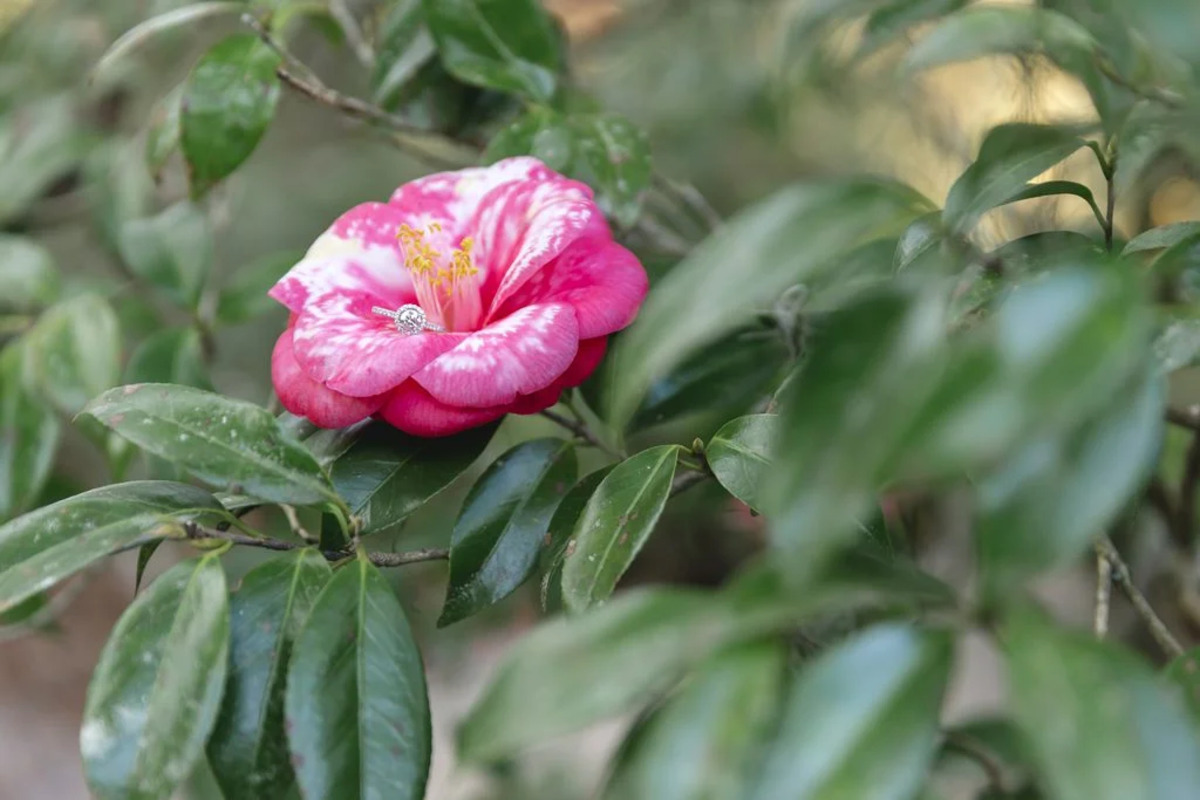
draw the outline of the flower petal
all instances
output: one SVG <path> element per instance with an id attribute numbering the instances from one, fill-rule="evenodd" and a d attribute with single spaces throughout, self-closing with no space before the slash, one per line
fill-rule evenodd
<path id="1" fill-rule="evenodd" d="M 504 159 L 490 166 L 436 174 L 400 186 L 389 202 L 405 214 L 415 227 L 426 222 L 422 214 L 434 214 L 456 237 L 473 237 L 475 261 L 484 276 L 483 295 L 493 309 L 575 239 L 583 235 L 611 238 L 606 221 L 593 201 L 593 193 L 586 184 L 567 179 L 532 157 Z"/>
<path id="2" fill-rule="evenodd" d="M 384 398 L 380 396 L 363 398 L 351 397 L 332 391 L 310 377 L 296 360 L 293 349 L 293 333 L 290 327 L 278 339 L 272 355 L 272 381 L 282 405 L 293 414 L 306 417 L 318 426 L 326 428 L 340 428 L 356 423 L 374 414 L 381 406 Z"/>
<path id="3" fill-rule="evenodd" d="M 412 435 L 430 437 L 445 436 L 485 424 L 503 416 L 509 409 L 505 406 L 482 408 L 465 408 L 448 405 L 438 401 L 412 380 L 406 382 L 390 395 L 381 412 L 383 419 L 395 427 Z"/>
<path id="4" fill-rule="evenodd" d="M 602 361 L 607 349 L 607 337 L 602 337 L 580 340 L 579 348 L 576 357 L 569 367 L 557 381 L 555 385 L 562 389 L 574 387 L 580 385 L 592 374 Z"/>
<path id="5" fill-rule="evenodd" d="M 580 338 L 598 337 L 620 330 L 632 322 L 648 290 L 648 279 L 644 269 L 634 254 L 616 242 L 588 237 L 577 240 L 547 266 L 529 278 L 493 315 L 497 320 L 524 306 L 548 302 L 568 303 L 576 310 Z"/>
<path id="6" fill-rule="evenodd" d="M 269 295 L 294 312 L 300 312 L 309 300 L 333 291 L 354 290 L 369 292 L 385 300 L 392 308 L 415 300 L 415 294 L 396 239 L 398 227 L 409 219 L 397 208 L 382 203 L 364 203 L 345 213 L 313 243 L 306 255 L 270 290 Z"/>
<path id="7" fill-rule="evenodd" d="M 372 307 L 385 303 L 376 296 L 360 291 L 345 291 L 321 296 L 308 302 L 296 321 L 294 338 L 296 359 L 308 374 L 333 390 L 356 397 L 367 397 L 391 390 L 443 353 L 448 351 L 468 337 L 463 333 L 427 333 L 410 336 L 399 332 L 390 318 L 372 312 Z"/>
<path id="8" fill-rule="evenodd" d="M 530 394 L 553 384 L 567 369 L 576 357 L 579 342 L 575 314 L 569 306 L 561 304 L 542 304 L 522 308 L 506 318 L 470 335 L 455 347 L 434 360 L 413 376 L 435 399 L 447 404 L 477 408 L 511 404 L 519 394 Z"/>

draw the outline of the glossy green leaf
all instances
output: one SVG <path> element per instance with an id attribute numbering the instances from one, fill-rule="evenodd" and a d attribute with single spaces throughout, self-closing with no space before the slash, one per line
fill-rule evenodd
<path id="1" fill-rule="evenodd" d="M 102 75 L 134 49 L 158 34 L 173 28 L 197 22 L 205 18 L 221 15 L 243 13 L 246 9 L 246 4 L 240 0 L 224 2 L 199 2 L 176 8 L 146 20 L 127 31 L 111 45 L 91 72 L 93 80 Z"/>
<path id="2" fill-rule="evenodd" d="M 917 216 L 931 209 L 927 201 L 907 187 L 894 183 L 866 180 L 794 186 L 733 218 L 660 281 L 651 293 L 636 322 L 624 335 L 613 355 L 615 380 L 609 400 L 610 420 L 622 426 L 634 412 L 653 381 L 668 374 L 689 355 L 752 316 L 754 305 L 771 303 L 785 288 L 837 270 L 839 256 L 870 240 L 896 235 Z"/>
<path id="3" fill-rule="evenodd" d="M 1122 251 L 1122 255 L 1169 248 L 1184 240 L 1200 235 L 1200 222 L 1179 222 L 1150 229 L 1132 238 L 1125 246 Z"/>
<path id="4" fill-rule="evenodd" d="M 603 479 L 579 518 L 566 550 L 562 573 L 563 602 L 570 611 L 579 612 L 606 601 L 654 528 L 669 498 L 680 449 L 677 445 L 663 445 L 646 450 L 620 463 Z"/>
<path id="5" fill-rule="evenodd" d="M 629 424 L 628 430 L 637 431 L 693 415 L 701 415 L 717 424 L 733 415 L 745 412 L 768 395 L 776 385 L 791 354 L 780 330 L 775 325 L 751 324 L 708 346 L 683 362 L 668 375 L 652 383 Z"/>
<path id="6" fill-rule="evenodd" d="M 70 415 L 78 413 L 90 399 L 119 381 L 121 341 L 117 319 L 108 303 L 98 296 L 89 294 L 76 297 L 57 305 L 45 312 L 29 335 L 29 356 L 35 382 L 61 412 Z"/>
<path id="7" fill-rule="evenodd" d="M 627 119 L 616 114 L 574 114 L 566 116 L 544 109 L 536 109 L 497 134 L 489 144 L 485 157 L 489 163 L 512 156 L 529 155 L 537 157 L 553 169 L 590 185 L 596 190 L 597 202 L 606 215 L 625 228 L 633 226 L 641 212 L 642 196 L 650 184 L 652 173 L 649 143 L 645 133 Z"/>
<path id="8" fill-rule="evenodd" d="M 136 567 L 134 586 L 134 594 L 136 595 L 141 589 L 142 584 L 145 572 L 150 562 L 164 540 L 158 539 L 149 542 L 138 548 L 138 557 Z"/>
<path id="9" fill-rule="evenodd" d="M 548 102 L 554 95 L 562 59 L 559 36 L 546 11 L 536 0 L 423 0 L 427 23 L 437 45 L 441 60 L 448 71 L 464 82 L 486 88 L 519 94 L 539 102 Z"/>
<path id="10" fill-rule="evenodd" d="M 121 258 L 132 272 L 163 291 L 176 303 L 186 308 L 196 307 L 213 261 L 213 240 L 208 218 L 200 208 L 190 202 L 181 202 L 153 217 L 128 221 L 122 226 L 119 233 L 119 247 Z"/>
<path id="11" fill-rule="evenodd" d="M 485 762 L 510 757 L 522 749 L 641 706 L 672 686 L 686 670 L 728 647 L 792 627 L 818 614 L 902 602 L 946 603 L 946 588 L 936 581 L 872 561 L 829 575 L 818 585 L 795 590 L 781 564 L 770 563 L 744 574 L 718 593 L 674 588 L 636 589 L 621 594 L 605 605 L 579 617 L 560 617 L 536 628 L 507 652 L 492 681 L 459 729 L 459 753 L 466 761 Z"/>
<path id="12" fill-rule="evenodd" d="M 779 704 L 787 655 L 779 644 L 754 644 L 723 653 L 702 666 L 667 703 L 633 732 L 622 748 L 625 752 L 602 796 L 608 800 L 704 800 L 743 797 L 761 746 L 774 723 Z"/>
<path id="13" fill-rule="evenodd" d="M 157 800 L 171 796 L 202 756 L 205 741 L 215 722 L 226 676 L 230 620 L 225 578 L 218 556 L 208 556 L 198 560 L 182 562 L 162 576 L 125 611 L 104 648 L 89 687 L 79 741 L 89 786 L 99 800 Z"/>
<path id="14" fill-rule="evenodd" d="M 1043 8 L 1012 5 L 1000 7 L 967 8 L 949 16 L 916 43 L 906 56 L 905 67 L 910 70 L 919 70 L 996 54 L 1023 54 L 1044 53 L 1067 69 L 1077 68 L 1088 61 L 1098 46 L 1087 29 L 1069 17 Z"/>
<path id="15" fill-rule="evenodd" d="M 273 118 L 281 88 L 275 71 L 281 62 L 280 56 L 252 33 L 230 36 L 217 44 L 205 54 L 189 76 L 182 101 L 181 132 L 181 147 L 188 164 L 193 195 L 199 195 L 230 174 L 250 156 Z"/>
<path id="16" fill-rule="evenodd" d="M 1074 181 L 1062 180 L 1051 180 L 1042 182 L 1028 184 L 1016 193 L 1010 196 L 1002 204 L 1013 203 L 1031 199 L 1066 195 L 1078 197 L 1086 202 L 1101 226 L 1104 224 L 1104 215 L 1097 204 L 1091 189 L 1084 185 Z"/>
<path id="17" fill-rule="evenodd" d="M 53 624 L 53 610 L 47 593 L 42 592 L 33 595 L 0 613 L 0 632 L 6 632 L 4 628 L 17 627 L 35 630 L 41 630 Z M 51 616 L 50 620 L 43 620 L 47 616 Z"/>
<path id="18" fill-rule="evenodd" d="M 284 726 L 285 681 L 293 646 L 318 595 L 332 574 L 326 559 L 313 549 L 305 549 L 265 562 L 247 574 L 230 600 L 231 634 L 228 681 L 218 717 L 207 747 L 208 759 L 225 800 L 259 800 L 284 796 L 295 780 L 289 758 Z"/>
<path id="19" fill-rule="evenodd" d="M 273 310 L 283 309 L 278 302 L 269 297 L 267 293 L 286 272 L 302 258 L 303 253 L 291 251 L 280 251 L 256 260 L 238 271 L 229 283 L 223 287 L 218 296 L 217 319 L 226 324 L 235 324 L 247 321 Z"/>
<path id="20" fill-rule="evenodd" d="M 854 798 L 858 800 L 907 800 L 919 790 L 937 747 L 939 712 L 952 661 L 952 640 L 947 634 L 894 625 L 880 625 L 867 629 L 808 664 L 795 682 L 784 705 L 782 722 L 763 762 L 756 789 L 747 796 L 759 800 L 778 798 Z"/>
<path id="21" fill-rule="evenodd" d="M 577 476 L 577 462 L 573 444 L 562 439 L 548 438 L 527 441 L 501 455 L 484 473 L 469 492 L 454 527 L 450 551 L 450 571 L 445 602 L 438 624 L 444 626 L 463 619 L 505 598 L 524 582 L 532 570 L 553 514 Z"/>
<path id="22" fill-rule="evenodd" d="M 0 521 L 6 520 L 31 508 L 37 500 L 50 474 L 61 433 L 61 424 L 54 411 L 28 391 L 26 350 L 18 345 L 11 345 L 0 352 Z"/>
<path id="23" fill-rule="evenodd" d="M 421 657 L 400 604 L 387 580 L 363 557 L 337 571 L 317 599 L 294 647 L 287 680 L 285 707 L 289 746 L 301 794 L 331 800 L 386 798 L 390 800 L 419 800 L 423 797 L 431 753 L 430 717 Z"/>
<path id="24" fill-rule="evenodd" d="M 313 456 L 302 445 L 284 434 L 272 414 L 257 405 L 188 387 L 169 384 L 134 384 L 107 391 L 88 405 L 85 412 L 146 451 L 183 467 L 200 479 L 217 486 L 238 486 L 243 492 L 270 501 L 303 505 L 338 501 L 329 481 Z"/>
<path id="25" fill-rule="evenodd" d="M 43 246 L 32 240 L 24 237 L 0 234 L 0 311 L 17 312 L 28 312 L 51 304 L 57 299 L 60 288 L 59 275 L 52 256 Z"/>
<path id="26" fill-rule="evenodd" d="M 544 611 L 558 611 L 562 605 L 562 568 L 568 546 L 580 517 L 584 512 L 590 499 L 602 481 L 616 465 L 609 465 L 590 473 L 573 486 L 562 499 L 550 520 L 538 560 L 538 570 L 542 577 L 540 596 Z"/>
<path id="27" fill-rule="evenodd" d="M 1022 614 L 1007 627 L 1003 638 L 1017 723 L 1022 730 L 1049 796 L 1059 800 L 1164 800 L 1200 796 L 1200 741 L 1180 698 L 1167 691 L 1150 668 L 1126 650 L 1081 633 L 1069 632 L 1031 614 Z"/>
<path id="28" fill-rule="evenodd" d="M 436 48 L 425 22 L 425 15 L 421 0 L 402 0 L 391 6 L 376 37 L 376 61 L 371 80 L 372 92 L 377 102 L 386 107 L 394 102 L 402 90 L 415 80 L 420 72 L 436 55 Z"/>
<path id="29" fill-rule="evenodd" d="M 453 436 L 434 439 L 411 436 L 379 422 L 370 426 L 357 435 L 355 443 L 332 464 L 331 473 L 334 487 L 353 513 L 361 519 L 363 534 L 385 529 L 400 522 L 449 485 L 472 465 L 485 449 L 495 430 L 495 426 L 485 426 Z"/>
<path id="30" fill-rule="evenodd" d="M 872 12 L 867 19 L 864 30 L 864 41 L 860 51 L 860 56 L 867 53 L 892 40 L 918 24 L 943 17 L 967 5 L 970 0 L 896 0 Z"/>
<path id="31" fill-rule="evenodd" d="M 978 484 L 980 516 L 977 526 L 978 553 L 986 584 L 1000 596 L 1033 573 L 1071 562 L 1110 523 L 1143 484 L 1157 462 L 1162 437 L 1165 388 L 1157 374 L 1150 374 L 1115 396 L 1103 412 L 1066 436 L 1037 438 L 1019 450 L 1001 468 Z"/>
<path id="32" fill-rule="evenodd" d="M 98 488 L 38 509 L 0 526 L 0 610 L 7 608 L 73 574 L 115 551 L 145 539 L 176 535 L 179 529 L 171 523 L 171 517 L 195 517 L 209 511 L 221 512 L 221 506 L 210 493 L 188 485 L 162 481 L 139 481 Z"/>
<path id="33" fill-rule="evenodd" d="M 1200 721 L 1200 648 L 1194 648 L 1173 659 L 1164 671 L 1164 677 L 1179 689 L 1180 695 L 1190 711 L 1194 720 Z"/>
<path id="34" fill-rule="evenodd" d="M 192 327 L 163 329 L 141 342 L 131 355 L 126 368 L 125 378 L 128 383 L 166 383 L 186 385 L 204 389 L 212 389 L 204 362 L 203 348 L 199 331 Z"/>
<path id="35" fill-rule="evenodd" d="M 708 465 L 717 481 L 731 494 L 755 510 L 759 509 L 759 491 L 770 463 L 770 455 L 779 432 L 777 415 L 772 414 L 758 414 L 734 419 L 721 428 L 713 437 L 705 448 L 705 454 Z"/>
<path id="36" fill-rule="evenodd" d="M 995 127 L 985 137 L 975 162 L 964 172 L 950 189 L 943 214 L 948 226 L 958 232 L 968 232 L 983 214 L 1020 196 L 1029 181 L 1057 164 L 1084 145 L 1077 131 L 1068 127 L 1022 123 L 1013 123 Z"/>
<path id="37" fill-rule="evenodd" d="M 776 543 L 796 555 L 797 573 L 817 568 L 821 559 L 853 534 L 856 519 L 865 515 L 889 464 L 914 421 L 918 419 L 942 369 L 945 352 L 942 311 L 936 298 L 916 296 L 897 287 L 873 294 L 845 310 L 828 315 L 810 348 L 810 353 L 796 380 L 796 389 L 785 392 L 779 416 L 777 448 L 779 468 L 769 473 L 756 498 L 769 514 Z"/>

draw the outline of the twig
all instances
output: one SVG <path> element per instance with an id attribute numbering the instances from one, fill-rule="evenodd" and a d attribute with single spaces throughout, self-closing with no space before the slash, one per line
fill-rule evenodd
<path id="1" fill-rule="evenodd" d="M 1096 546 L 1098 554 L 1111 565 L 1113 579 L 1129 600 L 1135 611 L 1145 624 L 1158 645 L 1171 658 L 1179 657 L 1185 650 L 1153 609 L 1149 602 L 1135 584 L 1130 570 L 1110 540 L 1106 538 L 1099 541 Z"/>
<path id="2" fill-rule="evenodd" d="M 283 513 L 287 521 L 292 532 L 298 537 L 308 544 L 314 544 L 319 541 L 318 537 L 315 537 L 303 527 L 293 506 L 282 503 L 279 507 Z"/>
<path id="3" fill-rule="evenodd" d="M 623 459 L 624 455 L 607 444 L 598 436 L 581 420 L 574 420 L 548 409 L 540 412 L 542 416 L 565 428 L 590 444 L 617 459 Z"/>
<path id="4" fill-rule="evenodd" d="M 709 471 L 693 470 L 690 469 L 676 475 L 671 487 L 670 496 L 673 497 L 707 480 L 710 476 Z"/>
<path id="5" fill-rule="evenodd" d="M 653 175 L 653 180 L 663 192 L 676 200 L 682 208 L 687 209 L 711 231 L 721 226 L 723 220 L 719 214 L 696 188 L 689 184 L 675 181 L 656 171 Z"/>
<path id="6" fill-rule="evenodd" d="M 1009 788 L 1004 768 L 989 751 L 972 737 L 961 733 L 952 731 L 946 734 L 944 742 L 944 747 L 949 750 L 957 752 L 978 764 L 986 775 L 991 788 L 1001 792 L 1007 792 Z"/>
<path id="7" fill-rule="evenodd" d="M 195 540 L 209 539 L 229 542 L 235 545 L 254 547 L 278 551 L 289 551 L 303 548 L 308 545 L 265 537 L 258 537 L 230 531 L 221 531 L 204 527 L 193 521 L 184 521 L 182 526 L 188 539 Z M 449 559 L 449 550 L 437 548 L 426 548 L 417 550 L 395 553 L 384 553 L 374 552 L 366 554 L 369 561 L 377 567 L 396 567 L 425 561 Z M 339 561 L 356 556 L 354 550 L 320 550 L 321 555 L 331 562 Z"/>
<path id="8" fill-rule="evenodd" d="M 1114 180 L 1116 164 L 1115 165 L 1115 156 L 1106 162 L 1104 169 L 1107 190 L 1106 195 L 1106 211 L 1103 220 L 1103 227 L 1105 246 L 1106 251 L 1112 252 L 1113 246 L 1115 201 Z"/>
<path id="9" fill-rule="evenodd" d="M 1094 630 L 1096 638 L 1103 639 L 1107 635 L 1110 613 L 1113 572 L 1112 564 L 1099 544 L 1096 545 L 1096 555 L 1097 579 L 1094 620 Z"/>
<path id="10" fill-rule="evenodd" d="M 331 15 L 341 28 L 352 51 L 361 65 L 369 70 L 373 69 L 375 65 L 375 54 L 373 48 L 366 38 L 354 15 L 343 0 L 330 0 L 328 7 Z"/>

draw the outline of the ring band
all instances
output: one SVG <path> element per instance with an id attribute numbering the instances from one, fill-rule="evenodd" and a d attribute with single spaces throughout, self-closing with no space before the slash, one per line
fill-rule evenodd
<path id="1" fill-rule="evenodd" d="M 407 336 L 416 335 L 426 331 L 445 332 L 445 328 L 439 324 L 428 321 L 426 314 L 420 306 L 413 304 L 406 304 L 393 311 L 383 307 L 376 306 L 372 307 L 372 313 L 393 319 L 396 330 Z"/>

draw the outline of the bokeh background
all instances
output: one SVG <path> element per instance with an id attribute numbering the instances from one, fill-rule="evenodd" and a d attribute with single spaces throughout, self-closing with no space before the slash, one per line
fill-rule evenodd
<path id="1" fill-rule="evenodd" d="M 989 58 L 900 80 L 896 69 L 903 42 L 848 64 L 862 33 L 851 25 L 805 33 L 792 24 L 807 3 L 795 0 L 547 0 L 571 41 L 573 76 L 607 108 L 625 115 L 649 132 L 659 171 L 692 183 L 725 215 L 792 181 L 820 175 L 873 172 L 899 177 L 938 202 L 973 155 L 985 130 L 1001 121 L 1086 121 L 1093 114 L 1084 88 L 1038 59 Z M 149 212 L 187 197 L 185 175 L 177 162 L 151 177 L 143 163 L 146 131 L 163 112 L 158 101 L 180 82 L 204 48 L 240 23 L 229 17 L 166 32 L 99 77 L 90 72 L 113 39 L 146 17 L 185 4 L 163 0 L 0 0 L 0 229 L 33 237 L 50 249 L 70 292 L 99 291 L 114 303 L 129 346 L 172 321 L 173 310 L 140 291 L 124 270 L 105 231 L 113 214 L 131 207 Z M 276 121 L 250 161 L 212 196 L 215 281 L 228 281 L 250 265 L 302 250 L 338 213 L 361 201 L 383 198 L 399 183 L 429 171 L 376 133 L 295 95 L 285 94 Z M 87 797 L 78 760 L 78 728 L 86 685 L 104 639 L 134 592 L 135 554 L 128 554 L 68 585 L 59 599 L 63 612 L 40 629 L 0 628 L 0 798 L 62 800 Z M 445 567 L 415 566 L 396 576 L 425 649 L 435 718 L 434 800 L 501 798 L 562 800 L 587 797 L 625 726 L 620 721 L 569 739 L 497 774 L 465 772 L 454 765 L 452 732 L 506 646 L 538 618 L 533 590 L 520 592 L 497 609 L 443 631 L 435 631 Z M 701 487 L 673 507 L 627 580 L 717 583 L 758 540 L 757 520 Z M 1119 231 L 1200 217 L 1200 188 L 1188 148 L 1160 146 L 1129 156 L 1138 162 L 1122 173 Z M 269 355 L 285 314 L 276 308 L 244 323 L 217 329 L 212 342 L 211 379 L 220 392 L 265 403 L 270 402 Z M 1092 221 L 1087 207 L 1069 197 L 1023 203 L 991 213 L 979 232 L 984 249 L 1024 233 L 1053 228 L 1084 228 Z M 314 25 L 299 27 L 290 47 L 331 84 L 351 94 L 366 94 L 364 72 L 339 38 Z M 994 706 L 1004 691 L 986 648 L 970 646 L 947 714 L 962 715 Z M 85 437 L 71 432 L 59 453 L 52 497 L 109 481 L 104 462 Z M 459 487 L 391 534 L 405 549 L 444 540 L 463 490 Z M 1067 572 L 1046 581 L 1044 591 L 1065 619 L 1087 620 L 1092 596 L 1087 575 Z M 1055 173 L 1103 190 L 1103 181 L 1084 151 Z M 646 437 L 704 436 L 718 420 L 700 416 Z M 925 557 L 937 572 L 964 570 L 964 553 L 934 548 Z M 537 420 L 508 421 L 491 447 L 498 451 L 523 438 Z M 197 800 L 218 796 L 201 772 L 186 791 Z M 163 548 L 149 568 L 153 576 L 182 554 Z M 372 2 L 338 3 L 369 24 Z M 1185 374 L 1172 389 L 1182 403 L 1196 395 Z M 1153 546 L 1133 560 L 1153 573 Z M 232 562 L 236 571 L 256 563 L 252 553 Z"/>

